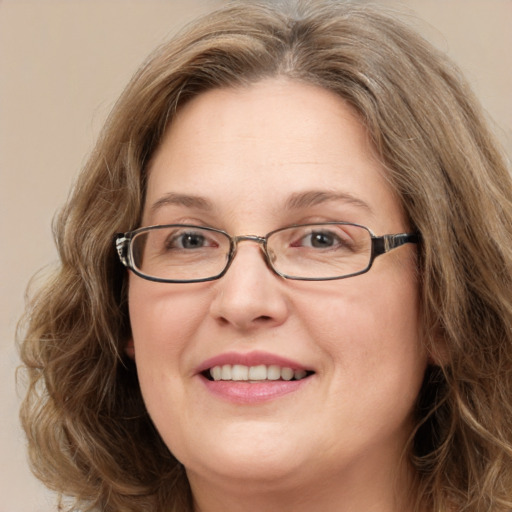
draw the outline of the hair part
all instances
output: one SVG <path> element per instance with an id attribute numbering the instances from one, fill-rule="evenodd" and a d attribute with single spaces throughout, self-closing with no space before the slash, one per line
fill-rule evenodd
<path id="1" fill-rule="evenodd" d="M 476 99 L 454 65 L 424 40 L 380 8 L 362 2 L 302 1 L 257 3 L 236 2 L 199 20 L 152 54 L 130 82 L 114 108 L 68 202 L 56 220 L 53 231 L 62 265 L 49 281 L 30 299 L 25 316 L 25 333 L 19 349 L 30 381 L 21 414 L 35 474 L 51 488 L 74 497 L 82 510 L 122 511 L 191 511 L 191 497 L 184 470 L 162 442 L 144 407 L 133 362 L 123 352 L 130 335 L 125 273 L 115 254 L 113 236 L 139 226 L 145 193 L 147 165 L 178 108 L 207 89 L 248 86 L 265 78 L 281 77 L 312 84 L 334 91 L 357 111 L 413 228 L 422 234 L 418 265 L 421 287 L 423 339 L 433 359 L 417 404 L 417 424 L 407 453 L 417 473 L 416 506 L 439 510 L 503 511 L 511 509 L 512 403 L 512 186 L 509 173 Z"/>

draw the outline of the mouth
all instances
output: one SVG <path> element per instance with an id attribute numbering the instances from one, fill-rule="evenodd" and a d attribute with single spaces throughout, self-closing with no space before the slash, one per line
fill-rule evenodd
<path id="1" fill-rule="evenodd" d="M 201 373 L 208 381 L 241 381 L 251 383 L 256 383 L 282 381 L 299 381 L 308 378 L 315 372 L 302 369 L 294 369 L 289 367 L 276 365 L 266 365 L 262 364 L 254 366 L 248 366 L 240 364 L 226 364 L 222 365 L 217 365 L 207 369 Z"/>
<path id="2" fill-rule="evenodd" d="M 307 367 L 302 363 L 279 355 L 261 351 L 253 351 L 248 353 L 232 352 L 223 353 L 206 360 L 196 369 L 195 374 L 199 376 L 209 392 L 223 401 L 245 406 L 268 403 L 292 393 L 297 393 L 304 389 L 309 389 L 308 382 L 313 381 L 313 376 L 317 374 L 311 367 Z"/>

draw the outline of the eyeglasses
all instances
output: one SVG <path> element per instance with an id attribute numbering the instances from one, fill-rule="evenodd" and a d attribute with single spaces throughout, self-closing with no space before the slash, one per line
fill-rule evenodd
<path id="1" fill-rule="evenodd" d="M 139 276 L 152 281 L 171 283 L 189 283 L 216 280 L 226 273 L 236 254 L 238 244 L 243 241 L 259 243 L 268 266 L 276 274 L 287 279 L 311 281 L 333 280 L 355 276 L 367 272 L 371 267 L 375 258 L 407 243 L 419 243 L 420 234 L 403 233 L 377 236 L 367 227 L 347 222 L 329 222 L 287 226 L 273 231 L 263 237 L 254 235 L 234 236 L 215 228 L 181 224 L 151 226 L 116 235 L 116 248 L 121 262 Z"/>

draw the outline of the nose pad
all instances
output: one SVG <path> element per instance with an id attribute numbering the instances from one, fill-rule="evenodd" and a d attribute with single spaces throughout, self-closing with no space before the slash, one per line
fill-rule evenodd
<path id="1" fill-rule="evenodd" d="M 245 245 L 241 248 L 236 247 L 232 262 L 225 275 L 215 283 L 216 295 L 212 302 L 210 310 L 212 316 L 223 323 L 230 324 L 239 329 L 250 329 L 263 324 L 268 325 L 278 325 L 284 321 L 288 314 L 288 304 L 283 288 L 283 280 L 273 272 L 263 246 L 259 241 L 250 239 L 261 246 L 259 247 Z"/>
<path id="2" fill-rule="evenodd" d="M 276 256 L 274 252 L 266 246 L 261 245 L 261 252 L 262 250 L 267 265 L 270 270 L 274 273 L 276 273 L 276 272 L 273 267 L 273 265 L 276 260 Z"/>

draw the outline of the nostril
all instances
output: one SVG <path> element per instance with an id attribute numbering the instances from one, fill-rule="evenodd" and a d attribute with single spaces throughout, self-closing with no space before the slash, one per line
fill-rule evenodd
<path id="1" fill-rule="evenodd" d="M 271 317 L 267 315 L 261 315 L 255 319 L 255 321 L 266 322 L 272 320 L 272 317 Z"/>

